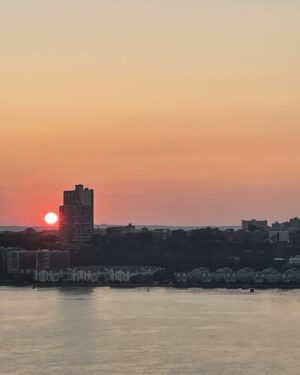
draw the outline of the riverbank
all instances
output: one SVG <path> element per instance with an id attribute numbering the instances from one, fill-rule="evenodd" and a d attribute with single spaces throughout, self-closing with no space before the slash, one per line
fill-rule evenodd
<path id="1" fill-rule="evenodd" d="M 147 288 L 160 287 L 164 288 L 187 289 L 193 288 L 206 289 L 242 289 L 246 290 L 255 289 L 280 289 L 284 290 L 295 289 L 300 289 L 300 283 L 294 284 L 282 284 L 278 283 L 258 284 L 226 283 L 193 284 L 180 284 L 166 283 L 146 284 L 138 283 L 140 284 L 112 283 L 103 283 L 81 282 L 74 282 L 70 283 L 64 282 L 45 282 L 41 283 L 35 282 L 19 282 L 8 280 L 4 281 L 0 281 L 0 286 L 25 287 L 39 288 L 74 287 L 99 287 L 122 288 L 128 289 L 133 288 Z"/>

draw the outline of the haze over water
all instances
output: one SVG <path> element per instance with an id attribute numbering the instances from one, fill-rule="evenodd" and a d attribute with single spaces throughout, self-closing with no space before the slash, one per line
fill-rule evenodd
<path id="1" fill-rule="evenodd" d="M 196 289 L 184 290 L 152 288 L 149 293 L 144 289 L 76 288 L 35 289 L 1 287 L 0 292 L 0 326 L 1 348 L 0 353 L 1 375 L 42 374 L 145 374 L 200 374 L 211 375 L 215 374 L 232 375 L 236 374 L 299 375 L 300 311 L 300 291 L 257 291 L 253 294 L 240 290 L 206 290 Z"/>

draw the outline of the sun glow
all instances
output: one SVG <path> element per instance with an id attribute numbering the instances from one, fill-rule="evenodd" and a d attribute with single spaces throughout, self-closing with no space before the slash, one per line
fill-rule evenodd
<path id="1" fill-rule="evenodd" d="M 49 225 L 53 225 L 57 223 L 58 222 L 58 218 L 57 214 L 56 214 L 52 212 L 48 212 L 44 217 L 45 222 Z"/>

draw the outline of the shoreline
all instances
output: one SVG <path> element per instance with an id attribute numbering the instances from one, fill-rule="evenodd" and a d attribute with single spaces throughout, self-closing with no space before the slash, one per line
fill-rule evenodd
<path id="1" fill-rule="evenodd" d="M 70 283 L 56 282 L 57 283 L 49 282 L 40 283 L 36 282 L 19 282 L 11 281 L 5 280 L 7 281 L 0 281 L 0 286 L 20 287 L 43 288 L 55 288 L 66 287 L 71 288 L 86 287 L 90 288 L 99 287 L 106 287 L 122 289 L 143 288 L 150 288 L 159 287 L 163 288 L 184 289 L 198 288 L 199 289 L 241 289 L 245 290 L 256 289 L 258 290 L 275 289 L 285 290 L 300 289 L 300 284 L 281 284 L 277 283 L 261 284 L 222 283 L 202 284 L 171 284 L 167 283 L 151 284 L 125 284 L 110 283 L 74 282 Z"/>

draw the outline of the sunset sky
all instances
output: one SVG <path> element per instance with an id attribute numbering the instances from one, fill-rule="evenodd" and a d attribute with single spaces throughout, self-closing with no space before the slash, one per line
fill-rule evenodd
<path id="1" fill-rule="evenodd" d="M 150 0 L 0 0 L 0 177 L 0 225 L 40 225 L 46 211 L 56 211 L 62 200 L 62 191 L 80 183 L 95 189 L 95 223 L 118 224 L 221 225 L 239 224 L 242 218 L 266 218 L 270 220 L 284 220 L 300 214 L 300 0 Z"/>

